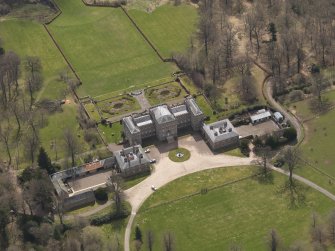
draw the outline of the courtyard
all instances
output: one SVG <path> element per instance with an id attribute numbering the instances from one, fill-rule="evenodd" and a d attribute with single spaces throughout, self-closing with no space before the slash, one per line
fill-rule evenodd
<path id="1" fill-rule="evenodd" d="M 108 170 L 98 171 L 98 172 L 90 174 L 86 176 L 68 181 L 69 186 L 73 189 L 74 193 L 74 194 L 89 190 L 98 187 L 102 184 L 106 183 L 107 179 L 111 176 L 112 172 L 111 168 Z"/>
<path id="2" fill-rule="evenodd" d="M 279 130 L 280 129 L 278 125 L 274 121 L 270 119 L 270 120 L 260 123 L 253 125 L 254 124 L 243 125 L 235 128 L 238 134 L 243 138 L 247 137 L 251 135 L 256 136 L 260 136 L 273 133 L 274 132 Z"/>

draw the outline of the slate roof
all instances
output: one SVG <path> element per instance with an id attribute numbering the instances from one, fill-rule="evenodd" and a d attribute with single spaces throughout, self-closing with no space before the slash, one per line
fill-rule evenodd
<path id="1" fill-rule="evenodd" d="M 124 118 L 123 119 L 123 123 L 125 123 L 125 124 L 131 133 L 136 133 L 140 132 L 139 128 L 135 125 L 131 116 L 129 116 Z"/>
<path id="2" fill-rule="evenodd" d="M 185 102 L 189 105 L 188 106 L 189 108 L 193 114 L 197 116 L 203 114 L 203 113 L 199 107 L 196 102 L 193 98 L 189 98 L 188 100 L 187 98 Z"/>
<path id="3" fill-rule="evenodd" d="M 188 113 L 188 111 L 186 107 L 186 105 L 180 105 L 178 106 L 172 107 L 171 110 L 174 116 L 180 116 Z"/>
<path id="4" fill-rule="evenodd" d="M 220 121 L 209 124 L 208 125 L 204 124 L 203 127 L 204 132 L 208 135 L 212 142 L 218 142 L 226 140 L 234 137 L 239 136 L 234 127 L 228 119 L 225 119 Z"/>
<path id="5" fill-rule="evenodd" d="M 152 108 L 152 111 L 156 121 L 157 121 L 158 124 L 161 124 L 173 121 L 175 120 L 175 118 L 169 110 L 167 106 L 166 105 L 163 105 L 159 106 Z"/>
<path id="6" fill-rule="evenodd" d="M 147 114 L 142 116 L 136 117 L 135 116 L 134 121 L 138 127 L 144 126 L 145 125 L 152 124 L 153 122 L 149 114 Z"/>
<path id="7" fill-rule="evenodd" d="M 116 158 L 117 163 L 121 170 L 125 170 L 134 167 L 138 166 L 141 164 L 145 164 L 150 163 L 150 160 L 148 156 L 144 151 L 140 144 L 132 147 L 126 148 L 122 150 L 114 152 L 114 155 Z"/>

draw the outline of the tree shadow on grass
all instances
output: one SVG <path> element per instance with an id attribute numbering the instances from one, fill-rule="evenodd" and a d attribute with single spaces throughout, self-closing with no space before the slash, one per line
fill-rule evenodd
<path id="1" fill-rule="evenodd" d="M 297 209 L 305 206 L 306 204 L 306 197 L 305 192 L 307 191 L 306 187 L 305 187 L 300 184 L 296 182 L 293 182 L 292 184 L 288 181 L 287 180 L 284 184 L 278 187 L 278 194 L 288 199 L 288 208 L 293 209 Z"/>
<path id="2" fill-rule="evenodd" d="M 256 180 L 261 184 L 274 184 L 274 176 L 272 170 L 268 169 L 266 170 L 262 167 L 258 167 L 260 168 L 255 169 L 254 174 L 255 175 L 254 178 Z"/>

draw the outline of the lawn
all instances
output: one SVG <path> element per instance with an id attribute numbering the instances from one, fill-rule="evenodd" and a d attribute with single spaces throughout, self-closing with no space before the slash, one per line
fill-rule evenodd
<path id="1" fill-rule="evenodd" d="M 63 139 L 64 137 L 64 129 L 69 128 L 75 132 L 81 147 L 80 152 L 84 152 L 90 148 L 86 143 L 83 138 L 83 131 L 79 129 L 79 125 L 76 119 L 77 113 L 77 105 L 73 104 L 69 104 L 63 105 L 63 111 L 58 113 L 58 112 L 53 114 L 48 117 L 48 126 L 40 130 L 40 138 L 42 145 L 46 150 L 53 161 L 56 160 L 56 152 L 58 160 L 67 156 L 65 151 Z"/>
<path id="2" fill-rule="evenodd" d="M 129 13 L 143 32 L 163 56 L 165 58 L 170 58 L 172 52 L 185 52 L 190 45 L 192 35 L 196 30 L 196 26 L 198 19 L 197 9 L 193 6 L 184 4 L 179 6 L 174 6 L 171 4 L 167 4 L 158 8 L 150 14 L 139 10 L 130 10 Z"/>
<path id="3" fill-rule="evenodd" d="M 138 225 L 144 234 L 150 229 L 155 236 L 154 249 L 158 250 L 162 249 L 162 241 L 164 233 L 170 231 L 173 236 L 176 250 L 228 250 L 233 243 L 241 245 L 244 250 L 269 250 L 265 240 L 270 230 L 274 228 L 279 234 L 283 243 L 287 246 L 295 241 L 299 240 L 308 245 L 310 236 L 309 228 L 311 223 L 310 219 L 311 215 L 315 211 L 322 215 L 328 214 L 333 206 L 333 202 L 312 189 L 302 187 L 306 197 L 305 203 L 293 209 L 289 207 L 289 198 L 277 192 L 287 178 L 275 172 L 273 184 L 262 184 L 253 178 L 248 179 L 224 186 L 214 190 L 209 190 L 208 193 L 195 195 L 178 201 L 160 206 L 156 205 L 197 192 L 204 188 L 209 188 L 249 176 L 252 172 L 251 167 L 245 168 L 236 168 L 230 167 L 196 173 L 179 179 L 170 183 L 153 194 L 143 205 L 135 220 L 133 227 Z M 146 235 L 142 238 L 146 240 Z M 148 208 L 155 205 L 156 207 Z"/>
<path id="4" fill-rule="evenodd" d="M 125 89 L 169 76 L 177 69 L 175 65 L 171 63 L 163 63 L 143 38 L 120 8 L 87 7 L 79 0 L 56 0 L 63 12 L 52 24 L 48 26 L 60 46 L 82 80 L 83 84 L 78 90 L 79 96 L 89 95 L 93 97 L 99 95 L 111 92 Z"/>
<path id="5" fill-rule="evenodd" d="M 311 99 L 307 99 L 305 100 L 300 101 L 292 103 L 291 103 L 288 105 L 289 109 L 299 117 L 302 121 L 310 119 L 314 117 L 316 115 L 311 111 L 310 107 L 310 103 Z M 332 103 L 333 106 L 335 103 L 335 91 L 333 90 L 325 93 L 324 93 L 323 97 Z"/>
<path id="6" fill-rule="evenodd" d="M 176 162 L 182 162 L 186 161 L 190 158 L 191 154 L 190 151 L 184 148 L 176 148 L 178 149 L 171 150 L 168 155 L 170 160 Z M 180 156 L 177 156 L 177 154 L 180 154 Z"/>
<path id="7" fill-rule="evenodd" d="M 176 101 L 184 98 L 187 94 L 186 92 L 181 86 L 178 82 L 172 82 L 161 85 L 154 86 L 146 89 L 145 90 L 145 95 L 149 102 L 152 106 L 172 101 Z"/>
<path id="8" fill-rule="evenodd" d="M 215 115 L 213 115 L 213 110 L 211 106 L 207 101 L 203 95 L 200 95 L 196 97 L 196 103 L 197 103 L 199 107 L 206 116 L 209 117 L 209 120 L 205 122 L 207 123 L 211 123 L 217 121 L 217 116 Z"/>
<path id="9" fill-rule="evenodd" d="M 64 89 L 66 88 L 66 84 L 58 80 L 59 72 L 63 71 L 68 68 L 66 63 L 48 35 L 43 26 L 37 22 L 24 20 L 12 20 L 0 22 L 0 36 L 4 43 L 4 46 L 7 51 L 15 51 L 21 58 L 22 62 L 26 56 L 36 56 L 40 58 L 43 70 L 43 85 L 40 92 L 36 93 L 37 99 L 41 99 L 45 98 L 52 99 L 64 99 Z"/>
<path id="10" fill-rule="evenodd" d="M 335 109 L 327 113 L 305 123 L 306 131 L 306 137 L 304 141 L 301 146 L 301 150 L 303 151 L 304 155 L 304 159 L 308 161 L 313 165 L 322 170 L 328 174 L 334 177 L 333 183 L 335 180 L 335 171 L 334 167 L 335 163 L 335 156 L 334 154 L 335 142 L 332 140 L 335 139 L 335 130 L 334 126 L 335 116 Z M 335 192 L 335 188 L 331 189 Z"/>
<path id="11" fill-rule="evenodd" d="M 121 134 L 123 129 L 122 125 L 118 122 L 114 122 L 112 125 L 112 127 L 110 127 L 107 125 L 105 125 L 99 124 L 98 127 L 101 132 L 104 139 L 107 143 L 119 143 L 120 140 L 122 140 Z"/>

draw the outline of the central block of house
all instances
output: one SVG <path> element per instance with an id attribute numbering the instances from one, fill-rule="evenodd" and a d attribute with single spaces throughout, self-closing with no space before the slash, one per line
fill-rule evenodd
<path id="1" fill-rule="evenodd" d="M 136 114 L 123 118 L 122 122 L 123 124 L 123 129 L 126 140 L 132 145 L 142 144 L 142 140 L 154 136 L 156 136 L 159 141 L 165 141 L 172 142 L 178 135 L 178 130 L 189 127 L 196 131 L 201 129 L 205 116 L 193 98 L 186 98 L 183 104 L 173 106 L 169 106 L 165 104 L 150 108 L 148 112 L 141 114 Z"/>

